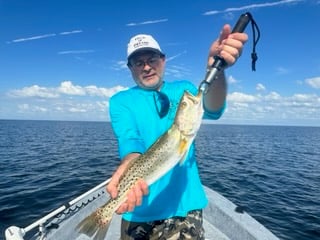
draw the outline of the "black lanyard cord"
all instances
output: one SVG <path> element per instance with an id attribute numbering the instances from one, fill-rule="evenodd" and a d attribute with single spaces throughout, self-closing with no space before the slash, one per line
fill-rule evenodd
<path id="1" fill-rule="evenodd" d="M 258 59 L 258 57 L 256 51 L 256 46 L 260 38 L 260 32 L 259 28 L 257 24 L 253 18 L 253 16 L 249 13 L 246 14 L 249 16 L 251 23 L 253 35 L 253 49 L 251 54 L 252 64 L 252 71 L 255 71 L 256 69 L 256 62 Z M 257 38 L 256 36 L 257 33 Z"/>

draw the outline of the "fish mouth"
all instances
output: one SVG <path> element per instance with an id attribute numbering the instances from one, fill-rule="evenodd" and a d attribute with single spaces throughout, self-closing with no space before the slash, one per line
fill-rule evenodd
<path id="1" fill-rule="evenodd" d="M 203 91 L 200 91 L 196 94 L 198 95 L 193 95 L 187 91 L 185 91 L 186 96 L 187 94 L 188 99 L 192 101 L 192 103 L 196 105 L 197 104 L 198 104 L 200 100 L 201 102 L 202 92 Z"/>
<path id="2" fill-rule="evenodd" d="M 196 96 L 199 100 L 203 95 L 203 91 L 199 90 Z"/>

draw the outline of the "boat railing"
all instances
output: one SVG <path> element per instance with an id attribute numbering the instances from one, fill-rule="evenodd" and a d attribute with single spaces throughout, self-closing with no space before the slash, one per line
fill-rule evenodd
<path id="1" fill-rule="evenodd" d="M 15 226 L 11 226 L 5 230 L 5 239 L 8 240 L 25 240 L 24 237 L 26 234 L 36 228 L 39 228 L 38 231 L 40 234 L 45 232 L 46 230 L 44 226 L 48 220 L 49 220 L 56 217 L 64 211 L 74 205 L 78 203 L 99 189 L 106 185 L 107 185 L 110 180 L 111 179 L 107 179 L 107 180 L 103 182 L 86 192 L 67 203 L 65 204 L 36 221 L 28 226 L 24 228 L 22 228 Z M 42 234 L 43 236 L 46 234 Z M 42 239 L 41 236 L 40 239 Z"/>

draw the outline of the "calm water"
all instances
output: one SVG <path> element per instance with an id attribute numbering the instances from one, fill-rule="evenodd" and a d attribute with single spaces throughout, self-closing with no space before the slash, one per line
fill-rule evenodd
<path id="1" fill-rule="evenodd" d="M 320 128 L 304 127 L 246 126 L 213 125 L 202 125 L 196 142 L 200 171 L 204 184 L 219 192 L 236 204 L 244 207 L 246 211 L 267 227 L 281 239 L 295 239 L 299 240 L 320 239 Z M 4 239 L 3 234 L 5 228 L 11 225 L 24 227 L 104 180 L 108 178 L 119 162 L 117 154 L 117 144 L 112 133 L 110 123 L 48 121 L 0 121 L 0 239 Z"/>

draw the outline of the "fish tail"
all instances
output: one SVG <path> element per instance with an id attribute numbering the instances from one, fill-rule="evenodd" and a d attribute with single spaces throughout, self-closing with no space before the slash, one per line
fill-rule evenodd
<path id="1" fill-rule="evenodd" d="M 95 236 L 93 240 L 104 240 L 108 230 L 109 224 L 103 227 L 100 227 Z"/>
<path id="2" fill-rule="evenodd" d="M 94 212 L 79 223 L 76 228 L 79 232 L 91 237 L 95 236 L 94 237 L 93 240 L 104 240 L 110 224 L 111 220 L 111 218 L 107 220 L 108 219 L 103 219 L 103 221 L 101 220 L 101 216 Z"/>

